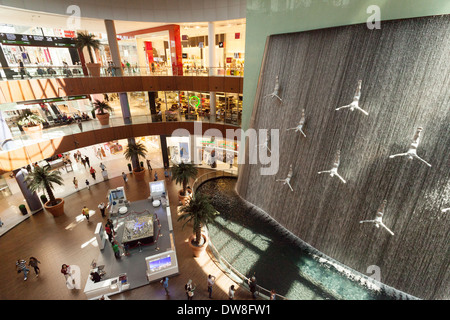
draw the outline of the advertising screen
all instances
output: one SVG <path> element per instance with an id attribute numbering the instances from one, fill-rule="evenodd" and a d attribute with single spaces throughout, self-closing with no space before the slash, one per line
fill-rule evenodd
<path id="1" fill-rule="evenodd" d="M 148 262 L 150 271 L 152 272 L 156 272 L 167 268 L 171 266 L 172 264 L 171 257 L 170 255 L 166 255 L 168 256 L 164 257 L 154 260 Z"/>

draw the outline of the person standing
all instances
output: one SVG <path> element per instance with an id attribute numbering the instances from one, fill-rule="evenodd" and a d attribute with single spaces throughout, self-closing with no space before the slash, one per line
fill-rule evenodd
<path id="1" fill-rule="evenodd" d="M 38 267 L 38 263 L 42 263 L 34 257 L 30 257 L 29 261 L 28 266 L 32 266 L 34 269 L 36 276 L 37 277 L 38 277 L 40 272 L 40 268 Z"/>
<path id="2" fill-rule="evenodd" d="M 111 227 L 109 223 L 107 222 L 105 225 L 105 232 L 107 233 L 109 241 L 110 242 L 112 243 L 113 241 L 113 232 Z"/>
<path id="3" fill-rule="evenodd" d="M 166 293 L 166 296 L 169 296 L 168 283 L 169 279 L 167 276 L 162 280 L 160 281 L 164 288 Z"/>
<path id="4" fill-rule="evenodd" d="M 82 122 L 80 117 L 78 120 L 77 118 L 77 123 L 79 128 L 82 133 L 83 131 L 83 127 Z"/>
<path id="5" fill-rule="evenodd" d="M 88 222 L 89 220 L 89 210 L 85 205 L 82 210 L 83 217 L 84 216 L 87 220 Z"/>
<path id="6" fill-rule="evenodd" d="M 158 179 L 157 172 L 155 172 L 154 177 L 154 181 L 157 181 Z"/>
<path id="7" fill-rule="evenodd" d="M 192 300 L 190 298 L 190 292 L 192 291 L 193 287 L 192 281 L 190 278 L 185 286 L 185 290 L 186 294 L 188 300 Z"/>
<path id="8" fill-rule="evenodd" d="M 234 300 L 235 289 L 234 285 L 231 285 L 229 289 L 228 296 L 229 296 L 229 300 Z"/>
<path id="9" fill-rule="evenodd" d="M 208 276 L 207 283 L 208 290 L 209 296 L 209 298 L 212 298 L 212 292 L 213 286 L 215 282 L 216 279 L 215 276 L 213 276 L 209 274 Z"/>
<path id="10" fill-rule="evenodd" d="M 90 184 L 87 178 L 85 181 L 85 185 L 86 184 L 88 191 L 90 188 Z"/>
<path id="11" fill-rule="evenodd" d="M 270 293 L 270 300 L 276 300 L 276 293 L 274 289 L 272 289 Z"/>
<path id="12" fill-rule="evenodd" d="M 24 276 L 24 281 L 26 281 L 29 270 L 26 266 L 26 261 L 22 259 L 18 259 L 16 263 L 16 269 L 18 273 L 23 272 Z"/>
<path id="13" fill-rule="evenodd" d="M 126 183 L 128 179 L 126 174 L 123 172 L 122 173 L 122 177 L 125 183 Z"/>
<path id="14" fill-rule="evenodd" d="M 249 284 L 250 291 L 252 294 L 253 299 L 256 299 L 256 291 L 257 287 L 256 284 L 256 280 L 255 276 L 251 276 L 253 277 L 250 279 L 248 284 Z"/>
<path id="15" fill-rule="evenodd" d="M 92 167 L 90 167 L 90 173 L 94 180 L 96 180 L 96 170 Z"/>
<path id="16" fill-rule="evenodd" d="M 104 202 L 103 202 L 99 204 L 98 207 L 100 210 L 102 217 L 105 217 L 105 214 L 106 206 Z"/>
<path id="17" fill-rule="evenodd" d="M 120 251 L 117 241 L 114 241 L 112 245 L 112 246 L 114 253 L 116 259 L 120 259 Z"/>
<path id="18" fill-rule="evenodd" d="M 90 161 L 88 156 L 85 156 L 85 160 L 88 166 L 89 168 L 90 166 Z"/>
<path id="19" fill-rule="evenodd" d="M 73 178 L 73 182 L 75 189 L 79 190 L 78 189 L 78 181 L 76 177 Z"/>
<path id="20" fill-rule="evenodd" d="M 147 159 L 146 162 L 147 162 L 147 166 L 149 171 L 152 171 L 152 168 L 150 163 L 150 159 Z"/>
<path id="21" fill-rule="evenodd" d="M 100 163 L 99 167 L 100 167 L 102 171 L 105 171 L 106 167 L 103 163 Z"/>
<path id="22" fill-rule="evenodd" d="M 86 161 L 83 157 L 82 159 L 82 156 L 79 156 L 80 159 L 84 167 L 85 169 L 86 167 Z"/>

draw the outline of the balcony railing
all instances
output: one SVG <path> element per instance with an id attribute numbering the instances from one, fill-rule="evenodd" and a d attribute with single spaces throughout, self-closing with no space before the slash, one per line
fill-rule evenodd
<path id="1" fill-rule="evenodd" d="M 100 76 L 103 77 L 124 76 L 216 76 L 220 76 L 243 77 L 244 68 L 218 68 L 220 67 L 210 68 L 206 67 L 202 68 L 194 68 L 161 67 L 153 69 L 147 66 L 127 66 L 122 69 L 118 67 L 100 67 Z M 0 72 L 1 80 L 15 80 L 37 78 L 56 78 L 79 77 L 89 77 L 87 69 L 83 70 L 84 66 L 78 65 L 76 66 L 26 66 L 23 68 L 16 66 L 0 68 Z"/>
<path id="2" fill-rule="evenodd" d="M 187 117 L 182 114 L 178 114 L 170 118 L 166 116 L 162 117 L 162 115 L 155 114 L 153 115 L 141 115 L 133 116 L 129 119 L 125 119 L 121 116 L 116 116 L 110 117 L 108 125 L 101 125 L 99 121 L 89 117 L 89 120 L 84 120 L 78 123 L 74 120 L 62 120 L 47 122 L 41 132 L 35 133 L 26 133 L 23 129 L 16 125 L 10 127 L 12 137 L 1 142 L 1 147 L 0 152 L 5 152 L 20 148 L 40 142 L 74 134 L 113 127 L 117 127 L 136 124 L 164 122 L 169 121 L 189 122 L 200 121 L 209 123 L 226 124 L 231 124 L 225 122 L 223 118 L 218 118 L 214 121 L 208 118 L 198 116 L 194 117 Z M 239 126 L 240 124 L 236 123 L 231 125 Z"/>

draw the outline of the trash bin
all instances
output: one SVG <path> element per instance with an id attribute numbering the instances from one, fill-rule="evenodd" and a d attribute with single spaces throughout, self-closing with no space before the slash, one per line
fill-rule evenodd
<path id="1" fill-rule="evenodd" d="M 22 205 L 19 205 L 19 209 L 23 215 L 29 214 L 28 213 L 28 212 L 25 205 L 24 204 L 20 204 Z"/>

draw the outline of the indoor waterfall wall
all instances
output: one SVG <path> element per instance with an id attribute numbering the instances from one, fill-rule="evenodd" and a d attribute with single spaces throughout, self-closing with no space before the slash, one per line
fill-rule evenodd
<path id="1" fill-rule="evenodd" d="M 290 231 L 323 253 L 364 274 L 370 275 L 368 267 L 374 265 L 380 268 L 381 282 L 415 296 L 426 299 L 449 299 L 450 213 L 441 210 L 450 207 L 450 55 L 450 15 L 381 22 L 381 30 L 371 30 L 364 24 L 271 36 L 267 41 L 250 127 L 256 129 L 279 130 L 279 142 L 272 140 L 270 146 L 273 154 L 279 151 L 279 171 L 274 175 L 261 175 L 262 164 L 242 164 L 236 190 L 246 200 L 262 209 Z M 423 127 L 416 153 L 433 167 L 428 166 L 420 160 L 404 157 L 388 158 L 392 155 L 407 152 L 418 127 Z M 368 115 L 356 109 L 334 109 L 351 103 L 359 80 L 363 80 L 359 105 Z M 372 223 L 358 223 L 362 220 L 373 220 L 383 200 L 387 201 L 382 221 L 394 234 Z M 317 172 L 331 169 L 337 150 L 341 152 L 338 172 L 347 183 L 343 183 L 337 176 Z M 304 108 L 306 121 L 303 128 L 306 138 L 299 132 L 286 129 L 296 127 L 301 117 Z M 279 79 L 281 103 L 276 97 L 265 96 L 274 91 L 276 75 Z M 294 191 L 277 179 L 285 179 L 292 163 L 293 173 L 290 183 Z M 254 144 L 246 143 L 247 153 L 265 141 Z M 258 152 L 268 152 L 260 146 Z"/>

